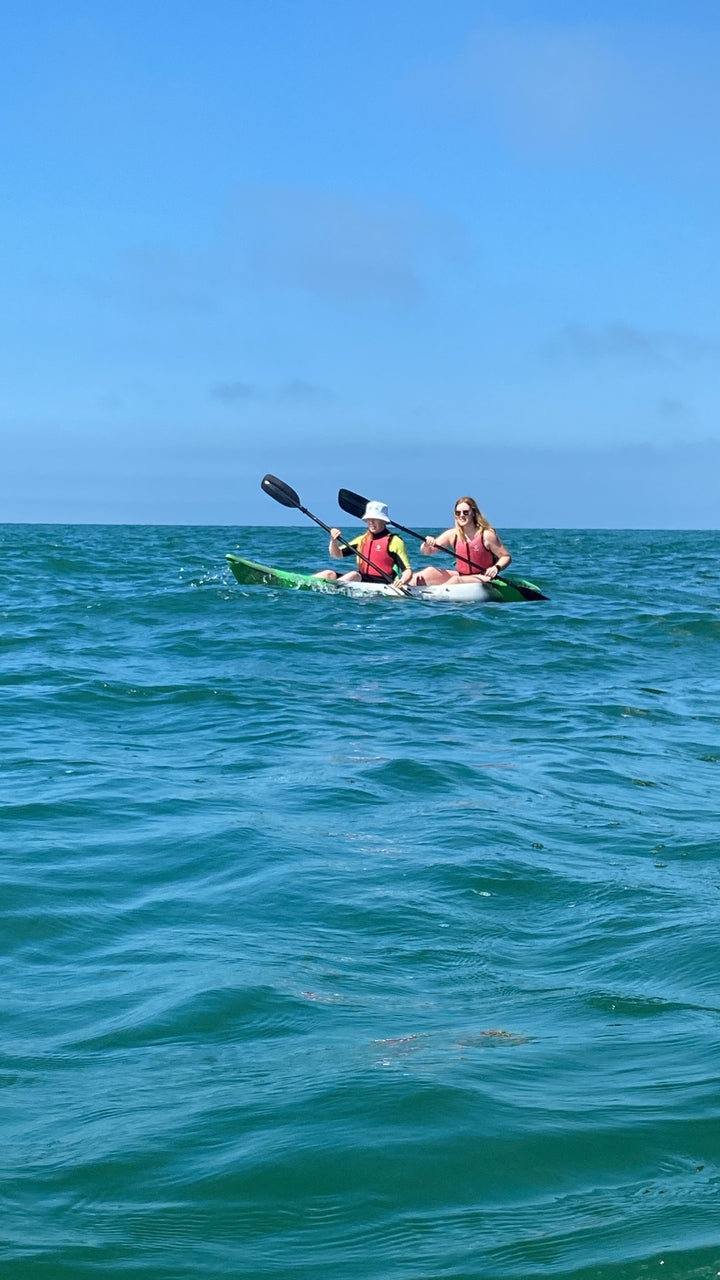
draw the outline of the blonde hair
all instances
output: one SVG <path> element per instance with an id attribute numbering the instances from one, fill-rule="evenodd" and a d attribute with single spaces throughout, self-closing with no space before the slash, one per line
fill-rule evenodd
<path id="1" fill-rule="evenodd" d="M 465 503 L 471 510 L 474 522 L 476 526 L 481 532 L 492 527 L 487 519 L 479 508 L 475 499 L 466 495 L 456 499 L 454 506 L 454 512 L 459 503 Z M 464 542 L 468 540 L 464 530 L 460 528 L 455 517 L 455 527 L 458 535 Z"/>

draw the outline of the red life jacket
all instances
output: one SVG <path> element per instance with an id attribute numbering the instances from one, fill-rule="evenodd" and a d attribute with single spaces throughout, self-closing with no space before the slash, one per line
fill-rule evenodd
<path id="1" fill-rule="evenodd" d="M 363 581 L 384 581 L 388 578 L 393 579 L 395 575 L 396 562 L 391 556 L 388 549 L 389 541 L 394 534 L 387 532 L 375 538 L 369 530 L 359 545 L 359 550 L 372 564 L 358 557 L 357 564 Z"/>
<path id="2" fill-rule="evenodd" d="M 454 550 L 458 558 L 456 562 L 456 569 L 459 574 L 464 575 L 480 573 L 494 565 L 497 558 L 484 546 L 482 530 L 472 541 L 464 541 L 456 536 L 454 546 Z"/>

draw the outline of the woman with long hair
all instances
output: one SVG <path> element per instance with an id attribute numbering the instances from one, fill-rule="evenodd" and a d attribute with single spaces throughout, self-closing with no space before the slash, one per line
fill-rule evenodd
<path id="1" fill-rule="evenodd" d="M 419 549 L 426 556 L 433 555 L 440 547 L 452 550 L 456 557 L 455 570 L 432 566 L 415 574 L 411 580 L 411 585 L 435 585 L 440 583 L 475 582 L 490 581 L 511 563 L 511 555 L 472 497 L 462 496 L 456 501 L 454 507 L 454 526 L 435 537 L 427 536 Z"/>

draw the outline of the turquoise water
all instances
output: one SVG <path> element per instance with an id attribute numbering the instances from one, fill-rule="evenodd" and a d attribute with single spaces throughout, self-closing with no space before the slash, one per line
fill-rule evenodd
<path id="1" fill-rule="evenodd" d="M 417 1280 L 575 1277 L 579 1280 L 702 1280 L 720 1274 L 720 662 L 720 534 L 505 531 L 517 568 L 551 596 L 547 603 L 462 608 L 237 587 L 224 566 L 226 550 L 293 569 L 325 565 L 325 536 L 317 530 L 2 526 L 2 969 L 0 1274 L 4 1280 L 91 1277 Z"/>

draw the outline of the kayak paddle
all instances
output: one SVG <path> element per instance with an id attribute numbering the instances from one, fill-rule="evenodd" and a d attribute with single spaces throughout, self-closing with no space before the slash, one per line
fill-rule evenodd
<path id="1" fill-rule="evenodd" d="M 331 528 L 303 506 L 296 491 L 284 482 L 271 474 L 266 474 L 261 481 L 261 488 L 267 494 L 282 505 L 299 510 L 328 533 L 332 537 Z M 358 549 L 354 547 L 344 538 L 340 537 L 339 541 L 343 546 L 351 548 L 353 554 L 360 558 L 382 577 L 385 582 L 399 592 L 411 599 L 416 599 L 404 586 L 396 586 L 391 576 L 382 571 L 366 556 Z"/>
<path id="2" fill-rule="evenodd" d="M 361 518 L 368 500 L 360 495 L 343 488 L 338 491 L 338 505 L 348 514 Z M 510 583 L 527 599 L 548 599 L 536 589 L 530 589 L 517 582 Z M 396 521 L 390 520 L 389 524 L 424 543 L 426 536 L 404 526 Z M 468 557 L 456 550 L 442 546 L 437 549 L 456 559 L 463 559 L 472 569 L 472 564 Z M 495 579 L 501 582 L 509 582 L 499 576 Z M 488 585 L 492 586 L 492 579 Z"/>

